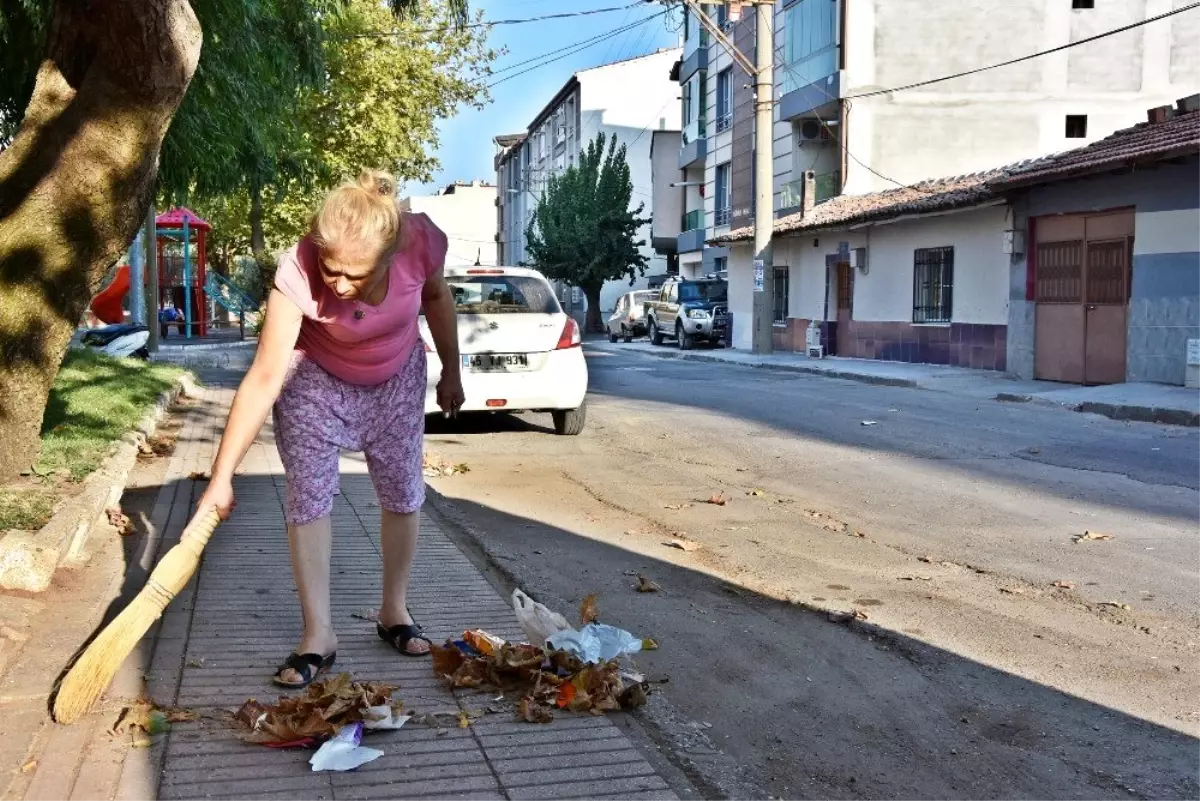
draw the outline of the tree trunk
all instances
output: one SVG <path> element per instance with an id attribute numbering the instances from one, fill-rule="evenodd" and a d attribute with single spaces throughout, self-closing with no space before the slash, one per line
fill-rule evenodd
<path id="1" fill-rule="evenodd" d="M 252 180 L 249 190 L 250 198 L 250 206 L 249 215 L 251 251 L 256 262 L 262 264 L 266 256 L 266 246 L 263 219 L 264 213 L 262 195 L 262 188 L 257 180 Z"/>
<path id="2" fill-rule="evenodd" d="M 21 125 L 10 147 L 0 154 L 0 364 L 0 481 L 8 480 L 35 460 L 40 448 L 40 428 L 49 391 L 77 323 L 104 276 L 129 245 L 150 207 L 162 141 L 196 67 L 201 47 L 200 25 L 186 0 L 57 0 L 48 36 L 47 51 Z"/>
<path id="3" fill-rule="evenodd" d="M 600 333 L 604 328 L 600 307 L 602 283 L 583 287 L 587 303 L 585 330 L 589 333 Z"/>

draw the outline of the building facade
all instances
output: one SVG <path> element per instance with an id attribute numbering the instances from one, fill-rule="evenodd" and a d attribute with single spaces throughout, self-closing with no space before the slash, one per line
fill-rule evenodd
<path id="1" fill-rule="evenodd" d="M 650 212 L 652 197 L 651 142 L 654 130 L 679 130 L 678 87 L 669 80 L 670 66 L 679 59 L 680 49 L 674 48 L 577 72 L 563 86 L 521 134 L 497 137 L 498 229 L 495 233 L 499 259 L 512 265 L 527 260 L 525 231 L 550 177 L 578 163 L 582 149 L 601 132 L 626 147 L 633 190 L 632 206 L 644 205 L 644 212 Z M 648 259 L 647 275 L 666 272 L 667 256 L 654 252 L 650 223 L 639 230 L 643 255 Z M 619 296 L 630 289 L 629 281 L 614 281 L 605 286 L 601 296 L 601 312 L 611 310 Z M 578 306 L 578 293 L 559 287 L 570 306 Z M 645 286 L 644 276 L 633 285 Z"/>
<path id="2" fill-rule="evenodd" d="M 987 0 L 778 0 L 774 16 L 775 80 L 772 177 L 776 218 L 792 215 L 802 206 L 805 175 L 813 175 L 815 204 L 843 195 L 865 195 L 950 175 L 969 175 L 1094 142 L 1141 119 L 1146 109 L 1191 94 L 1200 83 L 1200 13 L 1182 13 L 1088 43 L 1000 68 L 892 91 L 1020 57 L 1136 23 L 1174 9 L 1171 0 L 1095 3 L 1084 0 L 1016 0 L 1000 10 Z M 681 86 L 684 117 L 680 184 L 686 187 L 684 219 L 678 245 L 681 272 L 729 267 L 734 347 L 751 347 L 752 257 L 737 258 L 720 244 L 728 231 L 752 224 L 753 138 L 751 80 L 690 13 L 686 18 L 683 56 L 674 74 Z M 732 22 L 724 5 L 705 5 L 706 12 L 745 55 L 754 56 L 755 13 Z M 777 259 L 775 275 L 788 276 L 789 265 Z M 795 292 L 802 282 L 791 280 L 786 291 Z M 776 304 L 791 309 L 790 297 Z"/>
<path id="3" fill-rule="evenodd" d="M 458 181 L 443 188 L 438 194 L 430 196 L 412 196 L 401 199 L 400 206 L 403 210 L 415 213 L 425 213 L 448 237 L 447 267 L 469 266 L 476 264 L 494 266 L 497 253 L 494 245 L 497 186 L 477 180 L 469 182 Z"/>

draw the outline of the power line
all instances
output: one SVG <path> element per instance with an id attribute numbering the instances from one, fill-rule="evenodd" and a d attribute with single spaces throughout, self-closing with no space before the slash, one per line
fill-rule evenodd
<path id="1" fill-rule="evenodd" d="M 1133 23 L 1099 34 L 1035 53 L 998 63 L 941 77 L 926 80 L 887 89 L 875 90 L 846 96 L 846 100 L 870 97 L 912 89 L 971 75 L 998 68 L 1015 64 L 1061 51 L 1134 29 L 1156 21 L 1200 7 L 1200 2 L 1195 2 L 1188 5 Z"/>
<path id="2" fill-rule="evenodd" d="M 668 12 L 662 11 L 651 15 L 628 26 L 619 27 L 593 39 L 589 42 L 570 51 L 549 59 L 490 83 L 485 87 L 489 89 L 504 82 L 580 52 L 608 39 L 616 36 L 630 29 L 644 24 Z"/>
<path id="3" fill-rule="evenodd" d="M 526 65 L 563 52 L 582 45 L 586 45 L 608 37 L 611 30 L 538 55 L 505 67 L 499 70 L 494 71 L 489 75 L 494 76 L 501 75 L 518 67 Z M 627 25 L 623 23 L 618 30 L 625 31 L 642 23 L 634 22 Z"/>
<path id="4" fill-rule="evenodd" d="M 503 25 L 512 25 L 588 16 L 626 10 L 650 2 L 650 0 L 636 0 L 626 5 L 609 7 L 572 12 L 565 12 L 525 18 L 489 20 L 463 25 L 460 29 L 472 29 Z M 331 37 L 336 40 L 368 38 L 386 38 L 396 36 L 405 36 L 415 34 L 434 33 L 448 29 L 448 25 L 436 28 L 413 30 L 383 31 L 375 31 Z"/>

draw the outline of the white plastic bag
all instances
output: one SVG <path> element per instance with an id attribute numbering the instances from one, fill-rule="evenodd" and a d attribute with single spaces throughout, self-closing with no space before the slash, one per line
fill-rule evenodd
<path id="1" fill-rule="evenodd" d="M 323 744 L 310 759 L 311 771 L 348 771 L 381 757 L 384 752 L 374 749 L 360 746 L 363 728 L 361 721 L 342 727 L 334 737 Z"/>
<path id="2" fill-rule="evenodd" d="M 541 646 L 555 633 L 573 629 L 564 617 L 532 599 L 520 590 L 515 589 L 512 596 L 515 614 L 530 644 Z"/>
<path id="3" fill-rule="evenodd" d="M 397 714 L 391 706 L 385 704 L 366 708 L 363 712 L 363 726 L 366 731 L 399 729 L 411 719 L 411 715 Z"/>
<path id="4" fill-rule="evenodd" d="M 571 630 L 557 632 L 548 638 L 550 647 L 557 650 L 563 650 L 573 654 L 586 663 L 599 663 L 611 661 L 622 655 L 636 653 L 642 649 L 642 640 L 627 631 L 603 624 L 589 623 L 577 631 Z"/>

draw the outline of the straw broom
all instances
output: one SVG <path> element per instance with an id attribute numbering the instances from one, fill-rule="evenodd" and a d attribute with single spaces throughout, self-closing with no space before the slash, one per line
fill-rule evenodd
<path id="1" fill-rule="evenodd" d="M 179 543 L 172 547 L 155 566 L 144 587 L 132 601 L 89 645 L 64 678 L 57 694 L 53 708 L 54 720 L 66 724 L 73 723 L 86 713 L 111 682 L 118 669 L 150 627 L 162 614 L 168 603 L 185 587 L 197 568 L 202 551 L 221 520 L 215 509 L 194 520 L 184 532 Z"/>

